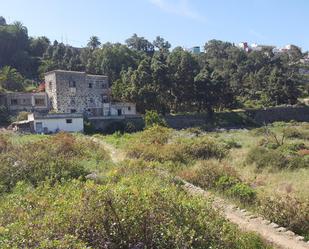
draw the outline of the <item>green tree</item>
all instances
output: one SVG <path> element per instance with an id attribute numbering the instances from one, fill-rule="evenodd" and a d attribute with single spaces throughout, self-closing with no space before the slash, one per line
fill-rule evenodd
<path id="1" fill-rule="evenodd" d="M 0 84 L 1 88 L 11 91 L 19 91 L 23 89 L 23 84 L 22 86 L 23 78 L 19 72 L 15 69 L 8 66 L 4 66 L 0 71 Z"/>
<path id="2" fill-rule="evenodd" d="M 98 48 L 101 44 L 101 43 L 98 37 L 96 36 L 91 36 L 87 45 L 87 46 L 93 50 Z"/>

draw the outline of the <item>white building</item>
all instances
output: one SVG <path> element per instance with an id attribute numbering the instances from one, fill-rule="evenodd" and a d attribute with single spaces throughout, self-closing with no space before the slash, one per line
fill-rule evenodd
<path id="1" fill-rule="evenodd" d="M 30 130 L 35 133 L 53 133 L 61 131 L 72 132 L 83 132 L 84 128 L 84 123 L 83 116 L 80 114 L 63 114 L 65 113 L 59 114 L 60 113 L 54 114 L 46 114 L 48 115 L 33 114 L 33 113 L 28 115 L 28 121 L 30 125 Z"/>

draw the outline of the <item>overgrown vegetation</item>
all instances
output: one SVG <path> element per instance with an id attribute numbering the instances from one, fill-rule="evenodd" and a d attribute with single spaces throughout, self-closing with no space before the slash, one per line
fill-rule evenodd
<path id="1" fill-rule="evenodd" d="M 249 131 L 245 130 L 234 131 L 212 132 L 205 133 L 202 129 L 193 128 L 183 131 L 175 131 L 171 129 L 158 126 L 154 126 L 140 133 L 129 135 L 108 136 L 106 140 L 127 151 L 129 157 L 144 161 L 149 165 L 159 170 L 165 170 L 196 185 L 224 196 L 251 210 L 259 213 L 268 219 L 309 238 L 308 219 L 308 212 L 309 196 L 306 190 L 309 186 L 308 172 L 308 140 L 306 136 L 308 129 L 308 124 L 293 122 L 289 123 L 278 122 L 268 126 Z M 298 207 L 293 210 L 293 206 Z"/>
<path id="2" fill-rule="evenodd" d="M 62 133 L 52 136 L 22 137 L 7 133 L 0 136 L 1 168 L 0 176 L 2 189 L 0 204 L 0 248 L 80 248 L 202 248 L 234 248 L 245 249 L 268 248 L 260 238 L 253 234 L 241 232 L 212 209 L 210 203 L 202 199 L 188 195 L 168 176 L 159 175 L 157 169 L 142 161 L 128 161 L 118 165 L 104 164 L 110 158 L 102 147 L 88 138 L 81 135 L 73 135 Z M 161 130 L 164 135 L 160 137 L 148 137 L 150 143 L 167 144 L 172 131 L 166 128 L 154 127 L 145 131 L 144 135 L 156 130 Z M 85 175 L 91 172 L 86 162 L 94 160 L 96 167 L 91 169 L 92 174 L 100 173 L 92 180 L 87 182 Z"/>

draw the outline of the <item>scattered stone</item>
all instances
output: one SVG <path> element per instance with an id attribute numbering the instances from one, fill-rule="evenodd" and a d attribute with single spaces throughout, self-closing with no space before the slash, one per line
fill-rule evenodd
<path id="1" fill-rule="evenodd" d="M 273 222 L 269 225 L 274 228 L 278 228 L 279 226 L 279 225 Z"/>
<path id="2" fill-rule="evenodd" d="M 271 222 L 267 220 L 263 220 L 262 223 L 266 225 L 272 224 L 271 223 Z"/>
<path id="3" fill-rule="evenodd" d="M 241 209 L 240 212 L 245 213 L 246 213 L 246 210 L 245 209 Z"/>
<path id="4" fill-rule="evenodd" d="M 279 232 L 286 232 L 287 230 L 287 229 L 283 227 L 280 227 L 276 230 Z"/>
<path id="5" fill-rule="evenodd" d="M 285 234 L 289 236 L 294 236 L 296 234 L 294 232 L 290 231 L 286 231 Z M 297 236 L 300 237 L 302 236 Z"/>
<path id="6" fill-rule="evenodd" d="M 295 239 L 299 241 L 303 241 L 304 239 L 304 237 L 302 236 L 297 236 Z M 309 241 L 307 242 L 308 244 L 309 242 Z"/>
<path id="7" fill-rule="evenodd" d="M 250 215 L 249 218 L 250 219 L 256 219 L 257 217 L 257 216 L 253 214 L 254 215 Z"/>

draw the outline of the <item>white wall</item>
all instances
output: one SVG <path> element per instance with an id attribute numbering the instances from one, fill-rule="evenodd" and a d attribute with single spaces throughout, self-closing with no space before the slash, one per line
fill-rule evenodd
<path id="1" fill-rule="evenodd" d="M 35 119 L 34 122 L 34 128 L 36 132 L 38 132 L 36 128 L 36 123 L 41 122 L 42 122 L 43 128 L 44 130 L 45 126 L 48 130 L 48 132 L 64 131 L 71 132 L 83 132 L 84 126 L 83 122 L 83 118 L 66 118 L 72 120 L 72 123 L 66 123 L 66 119 L 64 118 L 54 118 L 52 119 Z"/>
<path id="2" fill-rule="evenodd" d="M 117 116 L 118 114 L 118 109 L 121 109 L 122 115 L 136 115 L 136 106 L 135 104 L 127 103 L 121 103 L 117 104 L 112 104 L 111 107 L 110 111 L 112 116 Z"/>

